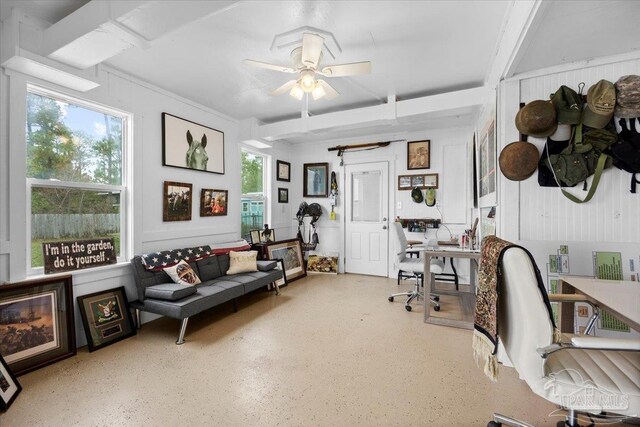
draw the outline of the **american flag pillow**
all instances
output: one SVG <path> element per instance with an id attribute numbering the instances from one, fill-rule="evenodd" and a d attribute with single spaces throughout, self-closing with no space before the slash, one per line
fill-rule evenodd
<path id="1" fill-rule="evenodd" d="M 156 271 L 162 270 L 165 268 L 173 266 L 177 264 L 182 260 L 189 262 L 192 262 L 213 255 L 210 245 L 205 245 L 197 247 L 178 249 L 156 252 L 142 255 L 142 262 L 147 270 Z"/>

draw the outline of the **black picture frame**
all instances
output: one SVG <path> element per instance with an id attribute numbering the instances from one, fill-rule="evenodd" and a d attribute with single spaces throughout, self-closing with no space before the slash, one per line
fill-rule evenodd
<path id="1" fill-rule="evenodd" d="M 288 285 L 288 282 L 286 273 L 285 269 L 284 260 L 282 259 L 279 259 L 275 260 L 277 263 L 276 269 L 280 269 L 283 273 L 283 277 L 282 279 L 278 279 L 275 283 L 276 283 L 278 287 L 283 287 Z"/>
<path id="2" fill-rule="evenodd" d="M 283 259 L 284 270 L 287 277 L 287 283 L 297 280 L 307 275 L 306 268 L 304 261 L 304 256 L 300 239 L 290 239 L 267 244 L 267 253 L 268 259 L 273 260 Z"/>
<path id="3" fill-rule="evenodd" d="M 281 181 L 290 182 L 291 176 L 291 164 L 288 162 L 277 160 L 276 165 L 277 163 L 276 172 L 276 180 Z"/>
<path id="4" fill-rule="evenodd" d="M 288 203 L 289 201 L 289 190 L 286 188 L 278 188 L 278 203 Z"/>
<path id="5" fill-rule="evenodd" d="M 67 275 L 0 285 L 0 353 L 16 376 L 19 376 L 75 355 L 76 351 L 72 276 Z M 18 334 L 18 330 L 30 331 Z"/>
<path id="6" fill-rule="evenodd" d="M 22 388 L 16 377 L 2 356 L 0 354 L 0 411 L 6 411 L 10 406 L 22 390 Z"/>
<path id="7" fill-rule="evenodd" d="M 168 113 L 162 112 L 162 121 L 163 166 L 167 166 L 220 174 L 225 174 L 224 143 L 224 132 Z"/>
<path id="8" fill-rule="evenodd" d="M 228 190 L 201 188 L 200 205 L 200 217 L 225 216 L 228 214 Z"/>
<path id="9" fill-rule="evenodd" d="M 90 352 L 100 349 L 135 335 L 137 333 L 124 287 L 119 287 L 77 297 L 77 301 L 80 311 L 88 347 Z"/>
<path id="10" fill-rule="evenodd" d="M 191 220 L 192 214 L 192 193 L 193 186 L 189 183 L 185 183 L 169 181 L 164 181 L 163 188 L 163 222 L 178 221 L 187 221 Z"/>
<path id="11" fill-rule="evenodd" d="M 303 166 L 303 197 L 328 197 L 329 186 L 328 179 L 328 175 L 329 163 L 305 163 Z"/>
<path id="12" fill-rule="evenodd" d="M 430 169 L 430 140 L 423 140 L 419 141 L 407 141 L 407 169 L 409 170 Z"/>
<path id="13" fill-rule="evenodd" d="M 261 243 L 261 241 L 260 234 L 262 230 L 258 229 L 253 229 L 255 230 L 250 230 L 250 234 L 251 244 L 253 244 L 253 245 Z"/>

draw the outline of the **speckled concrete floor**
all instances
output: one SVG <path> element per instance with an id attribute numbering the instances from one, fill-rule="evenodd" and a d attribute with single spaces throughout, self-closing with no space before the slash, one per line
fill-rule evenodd
<path id="1" fill-rule="evenodd" d="M 485 426 L 493 411 L 509 414 L 538 426 L 555 425 L 556 418 L 547 417 L 555 408 L 531 392 L 512 369 L 502 368 L 497 385 L 486 378 L 473 361 L 471 350 L 471 331 L 424 324 L 420 305 L 408 314 L 401 302 L 389 303 L 386 295 L 398 289 L 394 280 L 352 275 L 307 277 L 284 288 L 280 296 L 260 291 L 240 300 L 238 313 L 233 313 L 229 303 L 190 319 L 186 345 L 175 346 L 179 322 L 164 318 L 144 325 L 139 335 L 90 354 L 82 347 L 77 356 L 20 377 L 24 390 L 7 413 L 0 416 L 0 426 L 175 426 L 179 425 L 276 426 Z M 410 289 L 410 281 L 400 287 Z"/>

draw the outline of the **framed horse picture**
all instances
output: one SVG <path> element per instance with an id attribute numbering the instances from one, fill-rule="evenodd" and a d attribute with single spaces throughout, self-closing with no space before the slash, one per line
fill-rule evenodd
<path id="1" fill-rule="evenodd" d="M 224 132 L 166 113 L 162 113 L 163 161 L 164 166 L 176 167 L 203 171 L 220 174 L 225 174 L 224 151 Z"/>

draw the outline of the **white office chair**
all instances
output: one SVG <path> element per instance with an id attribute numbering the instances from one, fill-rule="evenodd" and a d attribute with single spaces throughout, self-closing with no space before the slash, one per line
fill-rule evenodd
<path id="1" fill-rule="evenodd" d="M 405 308 L 408 312 L 412 310 L 411 303 L 424 297 L 424 293 L 420 290 L 421 282 L 421 276 L 424 277 L 424 260 L 420 258 L 407 257 L 408 242 L 400 223 L 394 222 L 392 225 L 396 251 L 395 267 L 402 271 L 412 273 L 416 280 L 414 290 L 410 292 L 398 293 L 393 294 L 388 297 L 389 302 L 393 302 L 395 297 L 402 296 L 409 296 L 405 303 Z M 444 261 L 437 259 L 431 259 L 430 274 L 440 274 L 444 269 Z M 434 306 L 434 310 L 440 311 L 439 296 L 432 295 L 429 300 Z M 414 246 L 413 249 L 416 250 L 420 248 Z"/>
<path id="2" fill-rule="evenodd" d="M 615 339 L 579 336 L 570 338 L 567 343 L 553 344 L 553 328 L 543 296 L 538 287 L 534 268 L 526 252 L 519 247 L 507 248 L 501 261 L 502 279 L 499 285 L 498 320 L 498 338 L 509 359 L 520 376 L 529 386 L 533 392 L 567 410 L 568 414 L 564 421 L 559 421 L 558 426 L 579 426 L 577 413 L 597 414 L 601 417 L 605 412 L 612 422 L 612 413 L 630 417 L 639 417 L 640 410 L 640 340 Z M 495 413 L 494 418 L 487 426 L 531 426 L 523 422 Z"/>

